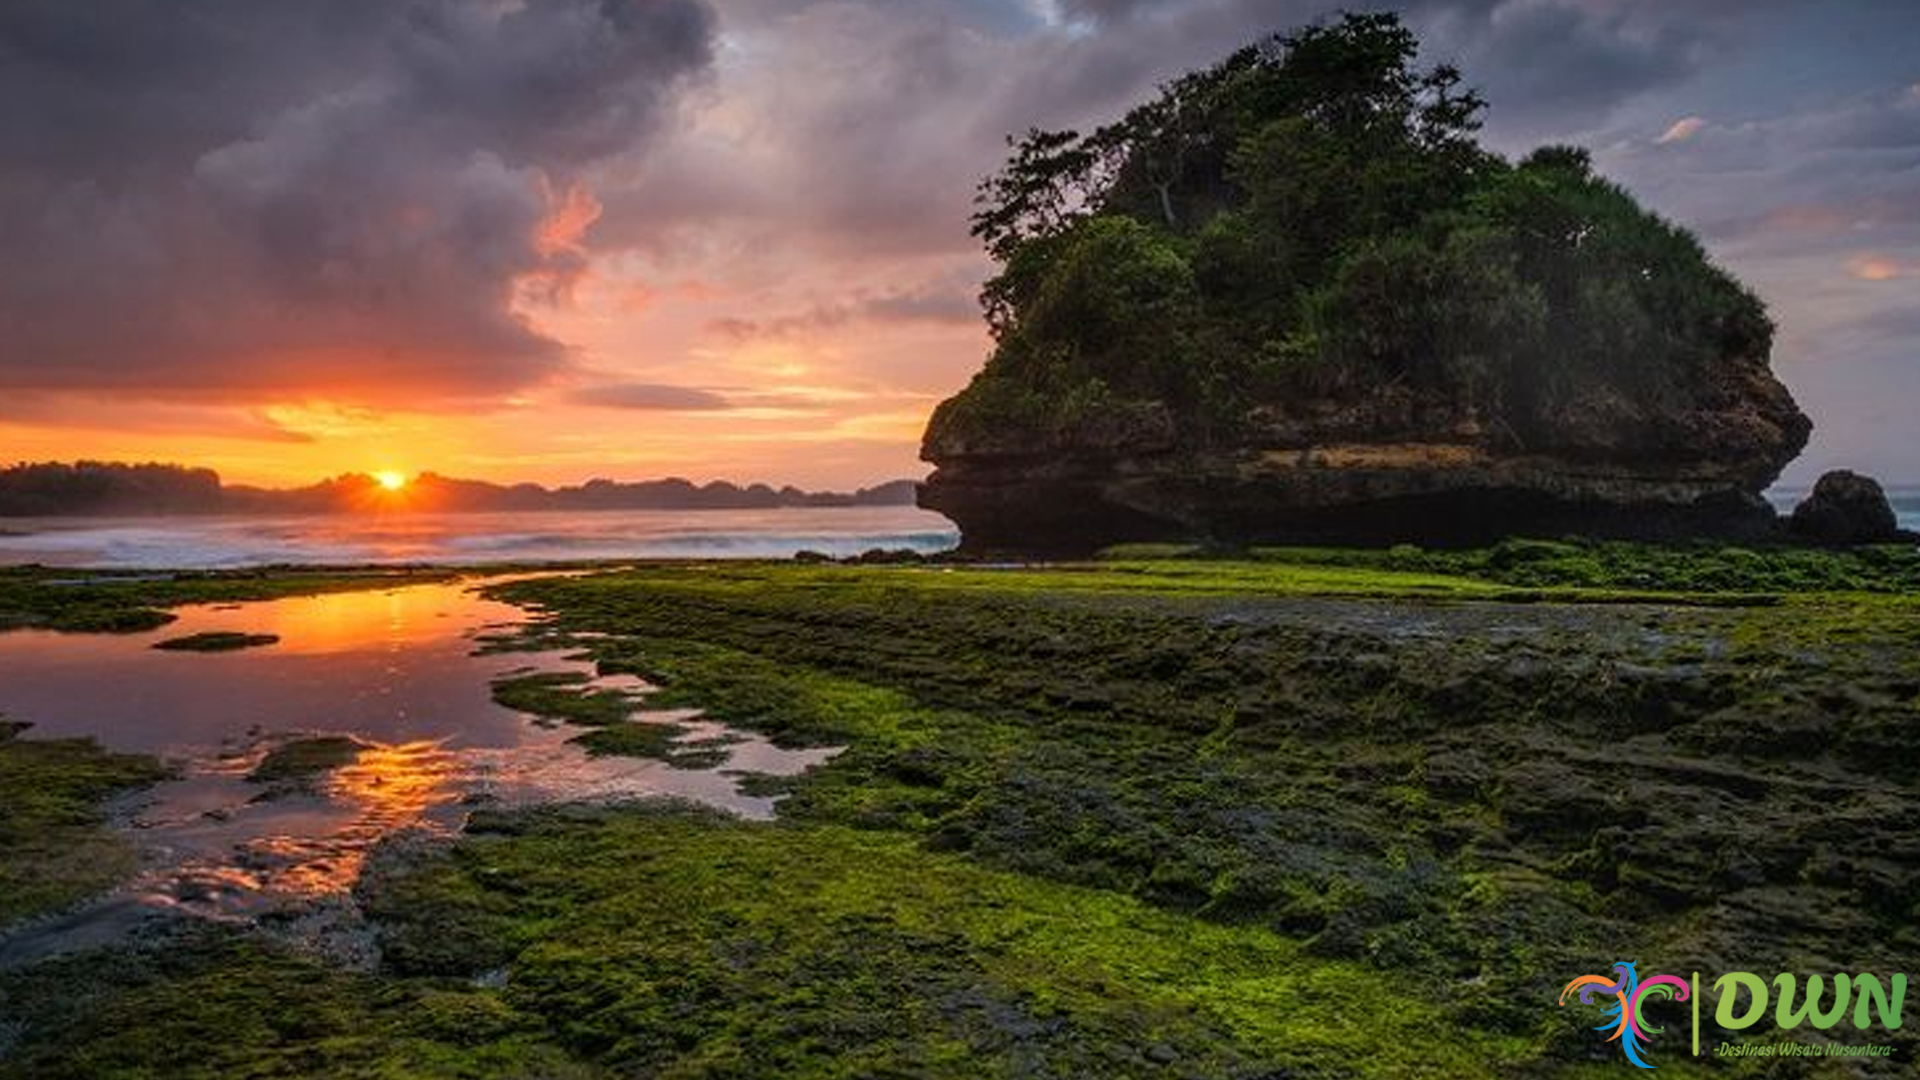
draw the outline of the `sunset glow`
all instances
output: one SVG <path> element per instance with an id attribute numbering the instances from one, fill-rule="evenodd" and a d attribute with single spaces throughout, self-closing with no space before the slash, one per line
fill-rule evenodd
<path id="1" fill-rule="evenodd" d="M 1834 1057 L 1833 1074 L 1919 1077 L 1920 1037 L 1904 1022 L 1920 845 L 1920 0 L 0 0 L 0 1080 L 105 1077 L 1115 1077 L 1602 1077 L 1609 1066 L 1707 1074 L 1706 1057 Z"/>
<path id="2" fill-rule="evenodd" d="M 151 13 L 95 23 L 75 4 L 20 41 L 0 76 L 9 99 L 37 103 L 15 123 L 0 222 L 11 256 L 0 272 L 0 456 L 10 460 L 162 460 L 209 466 L 231 483 L 289 487 L 421 461 L 448 477 L 547 484 L 673 476 L 843 489 L 926 473 L 918 438 L 935 404 L 967 383 L 992 347 L 975 298 L 992 267 L 968 231 L 974 185 L 1003 158 L 1007 133 L 1103 123 L 1155 85 L 1296 16 L 1221 3 L 1003 4 L 794 3 L 682 0 L 616 6 L 581 0 L 446 6 L 449 30 L 414 2 L 360 5 L 310 28 L 297 5 L 219 1 L 194 21 Z M 1920 256 L 1911 173 L 1862 132 L 1906 133 L 1919 115 L 1895 9 L 1805 20 L 1781 6 L 1741 21 L 1685 7 L 1548 4 L 1567 13 L 1569 34 L 1544 55 L 1508 6 L 1438 4 L 1414 20 L 1437 58 L 1462 63 L 1491 101 L 1486 140 L 1504 151 L 1558 141 L 1599 146 L 1599 167 L 1677 223 L 1704 231 L 1717 258 L 1764 293 L 1782 330 L 1774 367 L 1812 413 L 1855 418 L 1819 427 L 1798 472 L 1832 462 L 1908 473 L 1908 426 L 1882 404 L 1920 396 L 1919 336 L 1897 306 Z M 1813 57 L 1840 40 L 1890 44 L 1786 90 L 1767 42 Z M 37 43 L 91 33 L 166 46 L 137 71 L 88 66 L 120 45 L 36 54 Z M 483 91 L 535 71 L 544 94 L 518 98 Z M 1713 182 L 1732 168 L 1744 177 L 1736 214 Z"/>

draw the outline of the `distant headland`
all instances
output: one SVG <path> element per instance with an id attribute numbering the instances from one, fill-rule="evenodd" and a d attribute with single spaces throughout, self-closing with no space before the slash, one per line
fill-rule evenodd
<path id="1" fill-rule="evenodd" d="M 740 485 L 721 480 L 698 485 L 681 477 L 625 482 L 597 478 L 578 485 L 551 488 L 529 483 L 505 485 L 427 473 L 404 479 L 353 472 L 305 487 L 277 489 L 225 484 L 214 470 L 170 464 L 81 461 L 74 463 L 24 463 L 0 470 L 0 517 L 207 514 L 295 514 L 363 512 L 369 510 L 455 512 L 739 509 L 912 505 L 915 483 L 905 478 L 850 492 L 812 492 L 789 486 L 776 488 L 763 483 Z"/>

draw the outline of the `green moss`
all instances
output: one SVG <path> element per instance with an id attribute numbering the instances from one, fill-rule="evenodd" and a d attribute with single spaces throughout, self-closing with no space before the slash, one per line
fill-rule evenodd
<path id="1" fill-rule="evenodd" d="M 685 742 L 688 729 L 680 725 L 657 721 L 635 720 L 619 724 L 595 728 L 569 740 L 596 756 L 619 756 L 647 758 L 661 761 L 675 768 L 699 770 L 718 767 L 728 759 L 731 740 L 722 738 Z"/>
<path id="2" fill-rule="evenodd" d="M 231 631 L 210 631 L 168 639 L 156 643 L 151 647 L 162 650 L 203 652 L 224 652 L 275 645 L 280 639 L 276 634 L 254 634 Z"/>
<path id="3" fill-rule="evenodd" d="M 211 931 L 147 948 L 64 957 L 23 971 L 0 974 L 0 1009 L 24 1029 L 10 1052 L 0 1052 L 0 1076 L 12 1080 L 222 1080 L 232 1077 L 353 1077 L 434 1080 L 490 1080 L 496 1078 L 591 1080 L 608 1074 L 576 1061 L 540 1036 L 542 1021 L 515 1013 L 496 991 L 361 976 L 263 945 L 228 931 Z"/>
<path id="4" fill-rule="evenodd" d="M 365 744 L 351 736 L 329 735 L 295 738 L 279 744 L 270 749 L 246 778 L 251 782 L 281 787 L 298 787 L 310 784 L 324 774 L 355 761 Z"/>
<path id="5" fill-rule="evenodd" d="M 1788 965 L 1808 950 L 1857 949 L 1862 904 L 1885 910 L 1876 963 L 1896 971 L 1912 957 L 1897 927 L 1898 875 L 1816 886 L 1800 878 L 1802 841 L 1869 821 L 1793 779 L 1800 769 L 1860 777 L 1879 792 L 1920 775 L 1910 704 L 1920 688 L 1920 612 L 1907 596 L 1805 593 L 1756 607 L 1741 593 L 1623 594 L 1609 585 L 1572 589 L 1578 607 L 1542 601 L 1548 591 L 1406 569 L 1206 560 L 1011 570 L 890 570 L 768 566 L 672 567 L 508 586 L 501 591 L 553 613 L 548 633 L 595 630 L 599 663 L 661 684 L 659 697 L 795 744 L 847 744 L 845 751 L 788 788 L 780 813 L 789 823 L 906 832 L 928 849 L 1053 882 L 1107 891 L 1214 924 L 1271 926 L 1317 956 L 1455 986 L 1439 1007 L 1473 1029 L 1529 1034 L 1560 1054 L 1580 1053 L 1582 1031 L 1537 1009 L 1572 970 L 1630 953 L 1696 963 L 1732 947 Z M 1903 810 L 1872 818 L 1867 845 L 1901 845 Z M 1757 913 L 1721 927 L 1702 917 L 1732 894 Z"/>
<path id="6" fill-rule="evenodd" d="M 634 702 L 622 691 L 591 687 L 591 678 L 583 674 L 564 672 L 539 672 L 503 678 L 492 683 L 492 698 L 502 706 L 537 717 L 585 726 L 603 726 L 624 723 L 634 710 Z"/>
<path id="7" fill-rule="evenodd" d="M 167 774 L 159 763 L 147 757 L 108 753 L 91 740 L 73 739 L 43 740 L 17 737 L 26 725 L 0 721 L 0 928 L 25 917 L 57 910 L 111 885 L 132 871 L 136 860 L 128 843 L 108 829 L 99 804 L 115 794 L 163 779 Z"/>
<path id="8" fill-rule="evenodd" d="M 186 604 L 252 601 L 336 591 L 383 588 L 445 580 L 457 576 L 456 572 L 435 570 L 298 570 L 282 568 L 239 571 L 160 573 L 64 570 L 32 566 L 0 568 L 0 629 L 40 628 L 72 632 L 145 632 L 167 624 L 176 617 L 163 609 Z"/>
<path id="9" fill-rule="evenodd" d="M 1390 549 L 1260 548 L 1250 553 L 1261 561 L 1302 567 L 1325 566 L 1456 575 L 1504 585 L 1575 590 L 1633 590 L 1641 593 L 1738 594 L 1877 593 L 1910 595 L 1920 590 L 1920 550 L 1910 545 L 1833 549 L 1775 546 L 1751 548 L 1708 543 L 1660 545 L 1621 542 L 1510 540 L 1489 548 L 1458 551 L 1430 551 L 1404 544 Z"/>
<path id="10" fill-rule="evenodd" d="M 786 744 L 845 746 L 823 767 L 752 788 L 785 795 L 776 824 L 750 824 L 664 807 L 476 814 L 469 836 L 442 853 L 381 853 L 357 893 L 381 933 L 382 970 L 355 976 L 239 941 L 79 959 L 0 978 L 0 1003 L 20 1034 L 0 1076 L 1007 1075 L 1597 1076 L 1619 1070 L 1581 1012 L 1551 1004 L 1567 978 L 1630 957 L 1649 971 L 1806 969 L 1809 957 L 1846 955 L 1854 969 L 1912 970 L 1911 870 L 1920 764 L 1920 606 L 1903 593 L 1784 591 L 1773 606 L 1717 606 L 1728 594 L 1491 580 L 1575 556 L 1552 545 L 1517 549 L 1481 569 L 1366 564 L 1417 553 L 1311 554 L 1304 562 L 1157 560 L 1019 570 L 761 565 L 667 566 L 505 585 L 495 590 L 547 613 L 528 635 L 590 649 L 602 672 L 640 674 L 663 688 L 647 704 L 693 707 Z M 576 675 L 504 679 L 502 701 L 648 753 L 699 751 L 629 717 L 634 702 Z M 1679 1075 L 1730 1075 L 1691 1061 L 1664 1039 L 1654 1060 Z M 1688 603 L 1555 604 L 1559 589 L 1578 601 L 1661 595 Z"/>
<path id="11" fill-rule="evenodd" d="M 715 767 L 727 760 L 724 745 L 708 741 L 693 745 L 684 741 L 690 730 L 685 725 L 663 720 L 634 717 L 636 703 L 623 691 L 594 687 L 585 674 L 562 672 L 538 672 L 497 679 L 492 688 L 494 700 L 503 706 L 547 720 L 582 726 L 591 729 L 569 740 L 596 756 L 628 756 L 660 760 L 675 768 L 702 769 Z M 530 647 L 546 633 L 537 625 L 529 629 L 527 638 L 499 643 L 505 648 Z"/>
<path id="12" fill-rule="evenodd" d="M 1248 1075 L 1339 1060 L 1357 1076 L 1465 1075 L 1528 1055 L 1528 1043 L 1454 1031 L 1434 1005 L 1355 965 L 1318 959 L 1269 929 L 1215 925 L 1116 895 L 983 868 L 964 858 L 927 852 L 908 835 L 832 828 L 761 827 L 679 810 L 488 817 L 475 824 L 481 835 L 417 873 L 389 941 L 433 941 L 470 932 L 476 907 L 490 911 L 493 940 L 511 943 L 506 998 L 516 1010 L 542 1015 L 568 1050 L 623 1071 L 682 1076 L 926 1075 L 933 1076 L 1103 1075 Z M 458 957 L 457 968 L 499 957 Z"/>
<path id="13" fill-rule="evenodd" d="M 42 627 L 66 632 L 85 633 L 139 633 L 157 629 L 174 621 L 177 617 L 169 612 L 151 608 L 117 606 L 115 601 L 103 601 L 84 598 L 74 602 L 61 604 L 53 611 L 46 613 L 7 612 L 6 619 L 12 626 Z"/>

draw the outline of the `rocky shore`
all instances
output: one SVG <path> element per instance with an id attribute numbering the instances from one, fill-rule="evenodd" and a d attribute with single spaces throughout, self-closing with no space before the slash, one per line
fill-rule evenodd
<path id="1" fill-rule="evenodd" d="M 542 614 L 528 632 L 591 656 L 598 671 L 658 685 L 654 705 L 694 709 L 782 745 L 844 748 L 803 776 L 749 778 L 758 793 L 783 796 L 775 822 L 745 821 L 660 803 L 511 812 L 480 806 L 453 844 L 396 846 L 377 855 L 351 897 L 371 944 L 363 965 L 344 965 L 266 925 L 196 928 L 0 972 L 0 1077 L 831 1075 L 1205 1077 L 1577 1077 L 1613 1067 L 1595 1009 L 1553 1004 L 1567 979 L 1630 958 L 1652 971 L 1912 972 L 1920 956 L 1908 911 L 1920 870 L 1920 749 L 1912 722 L 1920 691 L 1920 553 L 1908 547 L 1742 549 L 1511 541 L 1486 549 L 1269 551 L 1252 560 L 1145 559 L 1044 567 L 703 563 L 514 582 L 494 592 Z M 1798 1040 L 1884 1045 L 1887 1057 L 1810 1059 L 1795 1076 L 1908 1075 L 1917 1047 L 1908 1030 L 1796 1034 Z M 1721 1075 L 1685 1052 L 1681 1008 L 1656 1002 L 1648 1056 L 1675 1076 Z M 7 769 L 31 741 L 0 741 L 0 806 L 44 798 L 46 775 Z M 26 881 L 55 853 L 23 834 L 0 846 L 0 869 Z M 1705 1045 L 1764 1045 L 1772 1034 L 1708 1026 Z M 46 807 L 88 829 L 87 786 Z M 171 583 L 127 586 L 120 603 L 158 604 Z M 592 699 L 547 700 L 540 707 L 584 718 Z M 34 898 L 18 919 L 78 894 Z M 62 767 L 96 770 L 94 749 Z"/>

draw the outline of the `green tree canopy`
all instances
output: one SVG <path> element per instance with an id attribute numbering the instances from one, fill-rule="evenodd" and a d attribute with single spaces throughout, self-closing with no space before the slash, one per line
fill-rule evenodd
<path id="1" fill-rule="evenodd" d="M 1697 391 L 1712 364 L 1765 359 L 1773 329 L 1759 300 L 1708 261 L 1697 242 L 1594 173 L 1584 150 L 1550 146 L 1513 165 L 1475 142 L 1484 103 L 1451 66 L 1417 67 L 1417 40 L 1392 14 L 1365 14 L 1269 37 L 1163 87 L 1158 96 L 1092 133 L 1029 131 L 981 187 L 972 229 L 1001 266 L 981 296 L 997 349 L 974 384 L 935 414 L 930 445 L 983 423 L 1028 428 L 1048 442 L 1070 441 L 1075 425 L 1112 426 L 1098 411 L 1164 407 L 1187 441 L 1234 440 L 1250 416 L 1401 388 L 1484 426 L 1488 438 L 1525 446 L 1569 437 L 1560 418 L 1581 395 L 1683 396 Z"/>

